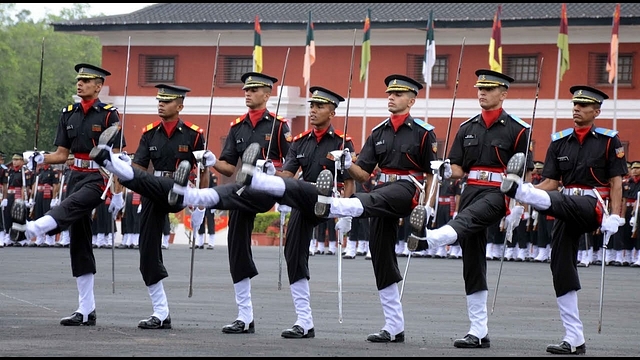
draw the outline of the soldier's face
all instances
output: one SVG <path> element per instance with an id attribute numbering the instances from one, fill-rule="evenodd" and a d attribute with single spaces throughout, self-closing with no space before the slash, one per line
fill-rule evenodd
<path id="1" fill-rule="evenodd" d="M 77 90 L 77 94 L 81 99 L 97 98 L 100 92 L 103 84 L 99 82 L 94 79 L 78 79 L 76 86 Z"/>
<path id="2" fill-rule="evenodd" d="M 270 96 L 270 89 L 266 87 L 258 87 L 256 88 L 249 88 L 244 90 L 245 94 L 245 102 L 246 106 L 250 109 L 261 109 L 266 107 L 266 104 Z"/>
<path id="3" fill-rule="evenodd" d="M 407 92 L 388 92 L 388 111 L 393 114 L 400 114 L 407 113 L 411 107 L 415 102 L 415 96 L 412 97 L 413 93 Z"/>
<path id="4" fill-rule="evenodd" d="M 171 119 L 177 117 L 179 113 L 182 109 L 184 105 L 175 100 L 169 101 L 158 101 L 158 115 L 163 119 Z"/>
<path id="5" fill-rule="evenodd" d="M 600 114 L 600 111 L 595 104 L 574 103 L 573 108 L 573 120 L 575 125 L 580 126 L 584 126 L 591 125 L 594 121 L 596 117 Z"/>
<path id="6" fill-rule="evenodd" d="M 309 112 L 309 120 L 311 125 L 318 129 L 322 129 L 329 126 L 331 120 L 335 115 L 334 106 L 330 104 L 319 103 L 315 102 L 311 102 Z"/>
<path id="7" fill-rule="evenodd" d="M 487 110 L 494 110 L 498 109 L 502 106 L 502 102 L 506 99 L 507 93 L 504 88 L 500 86 L 494 87 L 479 87 L 477 91 L 478 100 L 480 105 L 482 109 Z"/>

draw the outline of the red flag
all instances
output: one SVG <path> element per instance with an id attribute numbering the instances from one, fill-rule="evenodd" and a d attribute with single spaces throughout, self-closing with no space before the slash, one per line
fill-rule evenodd
<path id="1" fill-rule="evenodd" d="M 618 44 L 619 46 L 618 37 L 619 33 L 620 13 L 620 6 L 619 2 L 616 6 L 613 16 L 612 32 L 610 45 L 610 49 L 607 62 L 606 69 L 609 73 L 609 77 L 608 80 L 611 84 L 617 75 L 618 59 Z"/>
<path id="2" fill-rule="evenodd" d="M 494 17 L 493 22 L 492 36 L 491 37 L 489 47 L 489 64 L 492 71 L 502 72 L 502 57 L 501 34 L 501 22 L 500 18 L 501 12 L 501 5 L 498 5 L 498 8 Z"/>
<path id="3" fill-rule="evenodd" d="M 570 67 L 569 53 L 568 30 L 568 21 L 567 14 L 566 3 L 562 3 L 561 17 L 560 28 L 557 41 L 557 46 L 560 52 L 560 74 L 559 79 L 561 80 L 564 74 Z"/>

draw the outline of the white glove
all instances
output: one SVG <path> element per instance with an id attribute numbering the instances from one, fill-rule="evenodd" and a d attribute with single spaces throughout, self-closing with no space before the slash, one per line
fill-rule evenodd
<path id="1" fill-rule="evenodd" d="M 211 208 L 210 211 L 211 214 L 215 214 L 215 208 Z"/>
<path id="2" fill-rule="evenodd" d="M 264 168 L 264 172 L 268 175 L 275 175 L 276 171 L 275 167 L 272 161 L 265 161 Z"/>
<path id="3" fill-rule="evenodd" d="M 517 205 L 512 208 L 510 214 L 506 216 L 505 221 L 505 225 L 509 226 L 510 224 L 512 229 L 515 229 L 519 224 L 522 218 L 524 211 L 524 207 L 521 205 Z"/>
<path id="4" fill-rule="evenodd" d="M 432 206 L 427 206 L 426 208 L 427 214 L 427 218 L 426 216 L 427 222 L 431 217 L 435 217 L 436 213 L 435 208 L 431 207 Z"/>
<path id="5" fill-rule="evenodd" d="M 131 165 L 132 161 L 130 156 L 125 152 L 118 153 L 118 158 L 123 161 L 129 165 Z"/>
<path id="6" fill-rule="evenodd" d="M 114 219 L 116 218 L 118 213 L 124 206 L 124 201 L 122 192 L 118 193 L 112 194 L 111 201 L 108 210 L 112 215 Z"/>
<path id="7" fill-rule="evenodd" d="M 29 209 L 33 208 L 34 204 L 34 200 L 33 199 L 29 199 L 25 204 L 28 209 Z"/>
<path id="8" fill-rule="evenodd" d="M 139 204 L 137 208 L 137 213 L 140 213 L 142 209 L 142 204 Z"/>
<path id="9" fill-rule="evenodd" d="M 445 180 L 451 178 L 452 174 L 452 170 L 449 159 L 446 159 L 443 164 L 443 172 L 442 174 Z"/>
<path id="10" fill-rule="evenodd" d="M 59 199 L 55 198 L 51 200 L 50 204 L 50 208 L 53 208 L 59 205 Z"/>
<path id="11" fill-rule="evenodd" d="M 3 199 L 0 203 L 0 207 L 3 208 L 7 207 L 8 205 L 8 201 L 7 199 Z"/>
<path id="12" fill-rule="evenodd" d="M 615 234 L 618 230 L 618 228 L 620 225 L 620 221 L 622 220 L 619 215 L 615 214 L 608 216 L 603 216 L 603 219 L 601 224 L 601 228 L 602 232 L 605 232 L 611 235 Z"/>
<path id="13" fill-rule="evenodd" d="M 214 153 L 208 150 L 206 150 L 203 155 L 203 162 L 205 167 L 207 167 L 214 166 L 217 161 L 216 157 Z"/>
<path id="14" fill-rule="evenodd" d="M 522 219 L 526 221 L 527 220 L 531 217 L 530 213 L 528 212 L 524 212 L 522 216 Z"/>
<path id="15" fill-rule="evenodd" d="M 537 220 L 538 216 L 538 211 L 534 211 L 536 210 L 532 211 L 531 216 L 532 220 L 535 220 L 533 221 Z"/>
<path id="16" fill-rule="evenodd" d="M 205 215 L 205 211 L 204 209 L 200 209 L 196 207 L 193 211 L 191 215 L 191 221 L 192 231 L 196 231 L 199 229 L 203 222 Z"/>
<path id="17" fill-rule="evenodd" d="M 291 207 L 286 205 L 280 204 L 278 204 L 277 210 L 281 213 L 290 213 L 292 209 Z"/>
<path id="18" fill-rule="evenodd" d="M 455 219 L 457 217 L 458 213 L 457 211 L 453 213 L 452 219 Z"/>
<path id="19" fill-rule="evenodd" d="M 44 161 L 44 156 L 42 153 L 38 152 L 33 152 L 28 158 L 27 167 L 30 171 L 34 171 L 34 161 L 36 165 L 36 166 L 43 163 Z"/>
<path id="20" fill-rule="evenodd" d="M 348 170 L 352 165 L 353 161 L 349 149 L 345 149 L 343 153 L 344 155 L 344 170 Z M 348 220 L 351 221 L 351 219 Z"/>
<path id="21" fill-rule="evenodd" d="M 352 217 L 343 217 L 338 220 L 338 221 L 335 226 L 335 229 L 340 231 L 344 234 L 348 233 L 351 229 Z"/>
<path id="22" fill-rule="evenodd" d="M 629 220 L 629 224 L 631 227 L 635 226 L 636 218 L 633 214 Z M 5 205 L 1 206 L 4 207 L 4 206 Z"/>

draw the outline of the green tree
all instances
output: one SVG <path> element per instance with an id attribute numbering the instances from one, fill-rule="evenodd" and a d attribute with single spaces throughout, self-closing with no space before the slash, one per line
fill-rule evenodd
<path id="1" fill-rule="evenodd" d="M 74 65 L 78 63 L 101 64 L 101 44 L 97 37 L 54 32 L 51 23 L 61 21 L 85 18 L 89 5 L 81 3 L 74 4 L 73 8 L 62 10 L 60 15 L 48 14 L 45 20 L 34 21 L 29 11 L 24 10 L 16 13 L 14 3 L 1 3 L 0 9 L 0 97 L 3 103 L 3 117 L 0 121 L 0 150 L 8 153 L 32 150 L 35 145 L 35 127 L 38 111 L 38 94 L 41 81 L 42 85 L 40 100 L 39 130 L 37 148 L 44 151 L 55 151 L 54 141 L 62 108 L 74 102 L 73 96 L 76 94 Z M 44 38 L 44 57 L 40 55 Z M 42 81 L 40 75 L 41 64 L 42 65 Z"/>

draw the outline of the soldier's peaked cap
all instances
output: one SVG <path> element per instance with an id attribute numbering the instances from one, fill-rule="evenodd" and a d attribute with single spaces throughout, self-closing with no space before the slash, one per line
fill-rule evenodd
<path id="1" fill-rule="evenodd" d="M 346 101 L 343 97 L 336 93 L 327 89 L 318 86 L 310 87 L 311 98 L 307 101 L 311 102 L 322 103 L 330 103 L 337 107 L 341 101 Z"/>
<path id="2" fill-rule="evenodd" d="M 14 153 L 12 157 L 12 160 L 24 160 L 24 157 L 22 153 Z"/>
<path id="3" fill-rule="evenodd" d="M 247 72 L 241 76 L 241 81 L 244 83 L 243 90 L 251 88 L 262 87 L 266 87 L 273 88 L 273 85 L 279 80 L 276 78 L 262 73 L 254 72 Z"/>
<path id="4" fill-rule="evenodd" d="M 75 69 L 77 73 L 76 79 L 94 79 L 99 78 L 104 79 L 112 74 L 110 72 L 94 65 L 83 63 L 75 65 Z"/>
<path id="5" fill-rule="evenodd" d="M 387 86 L 386 92 L 412 92 L 417 95 L 419 91 L 423 88 L 423 85 L 419 82 L 405 75 L 394 74 L 386 77 L 385 79 L 385 83 Z"/>
<path id="6" fill-rule="evenodd" d="M 478 69 L 475 73 L 478 78 L 476 83 L 474 87 L 482 88 L 487 87 L 487 88 L 500 86 L 504 86 L 508 88 L 514 79 L 506 75 L 496 71 L 485 69 Z"/>
<path id="7" fill-rule="evenodd" d="M 640 161 L 633 161 L 633 163 L 631 165 L 631 169 L 640 169 Z"/>
<path id="8" fill-rule="evenodd" d="M 602 104 L 604 100 L 608 99 L 609 97 L 606 93 L 602 92 L 602 91 L 592 87 L 584 85 L 571 86 L 570 91 L 573 95 L 572 102 L 577 103 L 581 103 L 585 104 L 596 103 Z"/>
<path id="9" fill-rule="evenodd" d="M 158 88 L 156 99 L 160 101 L 170 101 L 174 100 L 178 98 L 185 98 L 187 93 L 191 91 L 191 89 L 182 86 L 174 85 L 163 84 L 159 84 L 154 87 Z"/>

